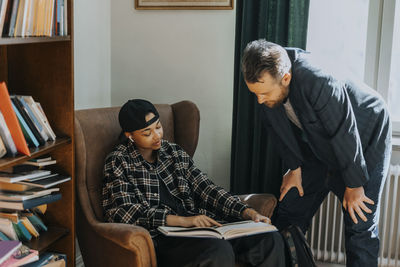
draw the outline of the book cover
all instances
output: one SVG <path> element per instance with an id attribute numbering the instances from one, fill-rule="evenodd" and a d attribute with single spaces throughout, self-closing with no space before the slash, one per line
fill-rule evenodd
<path id="1" fill-rule="evenodd" d="M 0 136 L 2 139 L 4 143 L 7 150 L 8 155 L 11 156 L 15 156 L 17 153 L 17 149 L 13 140 L 10 132 L 8 128 L 5 120 L 3 115 L 0 110 Z"/>
<path id="2" fill-rule="evenodd" d="M 34 226 L 29 220 L 27 217 L 23 216 L 22 215 L 21 220 L 22 223 L 29 232 L 30 234 L 36 238 L 39 237 L 39 233 L 37 229 Z"/>
<path id="3" fill-rule="evenodd" d="M 14 240 L 18 240 L 18 237 L 13 226 L 13 222 L 10 220 L 6 218 L 0 218 L 0 231 L 6 235 L 9 239 Z"/>
<path id="4" fill-rule="evenodd" d="M 0 264 L 1 264 L 7 260 L 15 251 L 19 249 L 19 247 L 23 244 L 19 241 L 4 241 L 0 242 Z"/>
<path id="5" fill-rule="evenodd" d="M 14 0 L 8 0 L 7 8 L 5 16 L 5 19 L 3 27 L 3 31 L 1 33 L 0 31 L 1 36 L 8 36 L 9 29 L 10 25 L 11 16 Z"/>
<path id="6" fill-rule="evenodd" d="M 39 143 L 32 132 L 29 127 L 26 123 L 19 111 L 15 106 L 13 102 L 12 101 L 12 106 L 20 124 L 23 134 L 28 143 L 31 147 L 38 147 L 39 145 Z"/>
<path id="7" fill-rule="evenodd" d="M 7 151 L 2 139 L 0 135 L 0 158 L 1 158 L 7 154 Z"/>
<path id="8" fill-rule="evenodd" d="M 72 179 L 70 178 L 72 177 L 60 175 L 56 175 L 58 176 L 42 179 L 34 181 L 23 181 L 18 183 L 22 184 L 27 185 L 34 187 L 45 188 L 49 188 L 56 185 L 66 182 Z"/>
<path id="9" fill-rule="evenodd" d="M 25 0 L 25 4 L 24 9 L 22 15 L 21 33 L 20 37 L 25 37 L 26 35 L 27 26 L 28 20 L 29 15 L 30 5 L 32 1 L 33 0 Z"/>
<path id="10" fill-rule="evenodd" d="M 10 240 L 4 233 L 0 231 L 0 241 L 6 241 Z"/>
<path id="11" fill-rule="evenodd" d="M 0 263 L 0 267 L 15 267 L 24 265 L 35 261 L 39 259 L 38 252 L 37 250 L 33 250 L 24 245 L 22 245 L 19 249 L 12 254 L 8 259 L 1 264 Z"/>
<path id="12" fill-rule="evenodd" d="M 15 183 L 11 183 L 5 182 L 0 181 L 0 190 L 11 191 L 25 191 L 34 188 L 34 187 L 27 185 Z"/>
<path id="13" fill-rule="evenodd" d="M 8 0 L 4 0 L 1 2 L 0 11 L 0 33 L 2 33 L 5 20 L 8 3 Z"/>
<path id="14" fill-rule="evenodd" d="M 15 192 L 11 191 L 0 191 L 0 200 L 9 201 L 15 201 L 15 202 L 27 200 L 37 198 L 42 196 L 51 194 L 51 193 L 59 191 L 59 188 L 45 189 L 38 188 L 34 188 L 26 191 L 19 191 Z"/>
<path id="15" fill-rule="evenodd" d="M 34 171 L 22 172 L 16 172 L 0 171 L 0 182 L 4 182 L 13 183 L 25 180 L 39 177 L 48 175 L 52 172 L 48 170 L 32 170 Z"/>
<path id="16" fill-rule="evenodd" d="M 22 223 L 23 222 L 19 221 L 16 223 L 13 222 L 13 226 L 17 235 L 19 240 L 22 241 L 30 241 L 32 238 L 32 236 L 26 228 Z"/>
<path id="17" fill-rule="evenodd" d="M 49 140 L 48 139 L 48 137 L 46 133 L 43 128 L 38 119 L 32 110 L 30 106 L 24 99 L 22 96 L 16 96 L 16 97 L 19 101 L 29 117 L 32 121 L 38 131 L 44 140 L 45 141 Z"/>
<path id="18" fill-rule="evenodd" d="M 39 123 L 41 124 L 44 129 L 50 140 L 55 140 L 56 137 L 45 115 L 43 115 L 41 110 L 40 110 L 38 106 L 31 96 L 23 96 L 23 98 L 27 104 L 31 107 L 32 112 L 35 114 L 38 119 Z"/>
<path id="19" fill-rule="evenodd" d="M 11 15 L 10 23 L 8 33 L 9 38 L 14 36 L 16 20 L 17 15 L 19 6 L 19 0 L 13 0 L 13 5 Z"/>
<path id="20" fill-rule="evenodd" d="M 48 204 L 57 201 L 61 199 L 61 193 L 56 193 L 48 195 L 47 195 L 40 197 L 23 201 L 16 202 L 4 201 L 0 201 L 0 208 L 18 210 L 23 210 L 33 208 L 44 204 Z"/>
<path id="21" fill-rule="evenodd" d="M 30 156 L 30 152 L 19 123 L 10 99 L 9 94 L 5 82 L 0 82 L 0 110 L 4 117 L 6 123 L 16 147 L 18 152 L 22 153 L 22 154 Z M 14 0 L 17 1 L 19 0 Z"/>
<path id="22" fill-rule="evenodd" d="M 12 95 L 11 98 L 12 102 L 16 108 L 17 108 L 19 113 L 22 117 L 25 122 L 28 126 L 31 132 L 32 132 L 39 144 L 40 145 L 44 145 L 45 143 L 45 141 L 38 130 L 33 121 L 30 117 L 26 110 L 23 106 L 19 99 L 16 96 Z"/>
<path id="23" fill-rule="evenodd" d="M 15 24 L 14 36 L 12 37 L 20 37 L 22 32 L 22 28 L 23 18 L 25 6 L 26 0 L 20 0 Z"/>
<path id="24" fill-rule="evenodd" d="M 189 228 L 181 227 L 159 226 L 158 229 L 161 233 L 167 236 L 184 237 L 194 237 L 203 238 L 210 237 L 229 240 L 230 239 L 257 234 L 277 231 L 276 227 L 270 224 L 261 222 L 247 221 L 239 221 L 241 222 L 228 223 L 223 225 L 219 227 L 191 227 Z"/>
<path id="25" fill-rule="evenodd" d="M 23 213 L 23 215 L 27 217 L 34 226 L 39 232 L 42 231 L 47 231 L 48 229 L 47 227 L 40 218 L 36 214 L 32 213 Z"/>
<path id="26" fill-rule="evenodd" d="M 33 162 L 43 162 L 52 160 L 51 156 L 43 156 L 45 157 L 33 158 L 28 160 L 28 161 Z"/>
<path id="27" fill-rule="evenodd" d="M 35 166 L 39 167 L 42 167 L 50 165 L 52 165 L 56 164 L 56 160 L 52 160 L 48 161 L 36 162 L 27 161 L 22 164 Z"/>

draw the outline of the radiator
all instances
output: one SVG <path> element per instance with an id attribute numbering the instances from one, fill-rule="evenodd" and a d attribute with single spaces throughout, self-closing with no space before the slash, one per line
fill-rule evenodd
<path id="1" fill-rule="evenodd" d="M 340 203 L 333 193 L 329 193 L 312 220 L 311 228 L 307 233 L 307 238 L 315 258 L 317 261 L 342 264 L 345 264 L 344 229 L 341 201 Z M 385 186 L 382 193 L 380 215 L 379 230 L 380 240 L 379 267 L 400 267 L 400 216 L 399 212 L 400 208 L 400 185 L 399 181 L 400 171 L 400 165 L 391 165 Z"/>

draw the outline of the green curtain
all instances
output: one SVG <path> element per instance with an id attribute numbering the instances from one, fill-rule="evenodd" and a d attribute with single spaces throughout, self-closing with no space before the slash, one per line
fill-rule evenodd
<path id="1" fill-rule="evenodd" d="M 233 118 L 231 164 L 231 191 L 236 194 L 249 193 L 272 193 L 278 196 L 282 177 L 282 163 L 274 145 L 274 140 L 270 138 L 260 122 L 259 115 L 259 106 L 254 95 L 249 92 L 242 76 L 240 65 L 243 50 L 248 42 L 262 38 L 280 45 L 305 48 L 308 18 L 309 0 L 237 0 L 235 51 L 235 64 Z"/>

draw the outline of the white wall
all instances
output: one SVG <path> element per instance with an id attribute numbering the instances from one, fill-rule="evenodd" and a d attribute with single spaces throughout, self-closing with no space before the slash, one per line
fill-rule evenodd
<path id="1" fill-rule="evenodd" d="M 111 24 L 110 20 L 111 16 L 110 9 L 111 4 L 110 0 L 85 0 L 81 1 L 74 1 L 74 63 L 75 109 L 79 109 L 99 107 L 110 106 L 111 100 L 111 45 L 110 30 Z"/>
<path id="2" fill-rule="evenodd" d="M 198 167 L 209 174 L 210 178 L 219 185 L 229 188 L 231 132 L 232 122 L 234 45 L 235 17 L 235 10 L 181 10 L 143 11 L 134 10 L 134 0 L 121 0 L 112 2 L 111 9 L 111 102 L 113 106 L 122 104 L 130 98 L 144 98 L 156 103 L 173 103 L 187 99 L 196 103 L 200 109 L 201 119 L 199 143 L 194 159 Z"/>

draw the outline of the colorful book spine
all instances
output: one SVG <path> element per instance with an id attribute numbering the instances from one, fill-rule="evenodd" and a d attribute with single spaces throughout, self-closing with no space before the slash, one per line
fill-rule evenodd
<path id="1" fill-rule="evenodd" d="M 15 106 L 13 102 L 12 105 L 12 106 L 14 110 L 20 124 L 23 132 L 26 139 L 32 146 L 37 147 L 39 146 L 39 142 L 38 142 L 30 129 L 24 120 L 22 116 L 19 112 L 17 108 Z"/>

